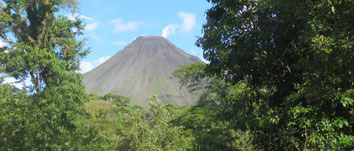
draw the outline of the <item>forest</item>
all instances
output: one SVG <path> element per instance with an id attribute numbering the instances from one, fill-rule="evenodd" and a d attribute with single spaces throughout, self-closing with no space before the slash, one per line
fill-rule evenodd
<path id="1" fill-rule="evenodd" d="M 183 66 L 173 73 L 173 77 L 179 79 L 181 86 L 185 86 L 198 97 L 198 101 L 195 105 L 176 106 L 172 104 L 164 104 L 155 96 L 151 96 L 149 108 L 130 104 L 130 98 L 109 93 L 103 96 L 86 93 L 81 74 L 77 72 L 81 59 L 90 52 L 85 47 L 85 39 L 79 41 L 77 37 L 83 34 L 84 24 L 81 19 L 71 20 L 57 13 L 63 10 L 77 11 L 80 6 L 77 0 L 2 0 L 0 6 L 0 37 L 7 45 L 0 48 L 0 150 L 147 150 L 208 150 L 212 151 L 243 150 L 258 151 L 311 150 L 354 150 L 354 114 L 353 110 L 354 94 L 354 0 L 305 0 L 301 1 L 285 0 L 207 0 L 213 6 L 206 11 L 206 19 L 201 36 L 196 40 L 196 45 L 203 49 L 204 58 L 211 63 L 195 63 Z M 5 77 L 13 77 L 20 81 L 30 79 L 31 85 L 25 89 L 19 89 L 12 85 L 4 83 Z"/>

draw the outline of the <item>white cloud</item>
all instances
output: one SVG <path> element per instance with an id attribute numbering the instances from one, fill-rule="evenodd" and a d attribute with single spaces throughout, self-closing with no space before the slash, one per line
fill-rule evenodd
<path id="1" fill-rule="evenodd" d="M 142 22 L 138 22 L 134 21 L 125 23 L 120 19 L 116 19 L 118 20 L 114 20 L 111 22 L 115 24 L 114 30 L 113 30 L 115 33 L 120 32 L 131 31 L 135 31 L 142 25 L 144 24 Z"/>
<path id="2" fill-rule="evenodd" d="M 83 15 L 80 15 L 79 18 L 89 21 L 93 21 L 95 20 L 91 18 Z"/>
<path id="3" fill-rule="evenodd" d="M 80 67 L 80 71 L 78 72 L 82 73 L 85 73 L 93 69 L 94 67 L 92 63 L 87 61 L 83 61 L 82 63 L 81 61 Z"/>
<path id="4" fill-rule="evenodd" d="M 177 14 L 179 18 L 183 20 L 183 23 L 179 24 L 170 24 L 165 27 L 162 32 L 162 36 L 166 38 L 167 38 L 167 36 L 172 34 L 175 33 L 176 29 L 181 27 L 181 31 L 184 32 L 189 32 L 194 26 L 196 21 L 196 17 L 195 15 L 190 13 L 186 13 L 182 11 Z"/>
<path id="5" fill-rule="evenodd" d="M 73 14 L 66 15 L 67 18 L 74 21 L 76 18 L 74 14 Z"/>
<path id="6" fill-rule="evenodd" d="M 71 20 L 76 20 L 76 18 L 77 18 L 89 21 L 94 21 L 94 19 L 80 14 L 74 13 L 76 14 L 70 14 L 65 16 L 69 17 L 67 18 Z"/>
<path id="7" fill-rule="evenodd" d="M 1 39 L 0 42 L 0 48 L 7 46 L 6 45 Z"/>
<path id="8" fill-rule="evenodd" d="M 66 15 L 69 19 L 75 21 L 76 19 L 80 19 L 85 20 L 89 22 L 91 22 L 85 26 L 85 30 L 90 31 L 92 31 L 96 29 L 100 24 L 100 23 L 95 21 L 93 18 L 89 17 L 79 14 L 75 13 L 76 14 L 72 14 Z"/>
<path id="9" fill-rule="evenodd" d="M 9 84 L 14 83 L 19 81 L 14 78 L 10 77 L 6 77 L 5 79 L 4 77 L 4 83 L 5 83 Z"/>
<path id="10" fill-rule="evenodd" d="M 127 45 L 128 43 L 124 41 L 117 41 L 112 43 L 115 45 Z"/>
<path id="11" fill-rule="evenodd" d="M 95 23 L 88 24 L 85 26 L 85 30 L 90 31 L 92 31 L 96 29 L 100 23 L 98 22 L 93 22 Z"/>
<path id="12" fill-rule="evenodd" d="M 21 82 L 18 81 L 20 80 L 15 80 L 17 79 L 10 77 L 6 77 L 8 78 L 4 78 L 4 82 L 2 83 L 9 84 L 10 84 L 20 89 L 24 88 L 23 87 L 23 83 Z M 30 81 L 26 81 L 27 83 Z"/>
<path id="13" fill-rule="evenodd" d="M 93 69 L 103 63 L 108 60 L 111 56 L 104 56 L 106 57 L 102 57 L 97 60 L 91 62 L 87 61 L 85 61 L 81 62 L 80 67 L 80 71 L 78 72 L 82 73 L 82 74 L 92 70 Z"/>
<path id="14" fill-rule="evenodd" d="M 167 37 L 167 36 L 173 34 L 175 31 L 177 27 L 178 29 L 178 25 L 174 24 L 170 24 L 168 25 L 163 29 L 162 33 L 162 37 L 168 38 Z"/>
<path id="15" fill-rule="evenodd" d="M 194 20 L 196 20 L 196 16 L 195 15 L 190 13 L 186 13 L 182 11 L 178 13 L 179 19 L 180 17 L 183 21 L 182 27 L 182 31 L 187 32 L 189 32 L 194 26 L 196 21 Z"/>

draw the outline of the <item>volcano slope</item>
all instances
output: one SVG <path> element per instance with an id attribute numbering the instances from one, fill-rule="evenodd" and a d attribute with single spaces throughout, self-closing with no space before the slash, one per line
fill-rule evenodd
<path id="1" fill-rule="evenodd" d="M 126 96 L 131 98 L 131 103 L 135 105 L 141 105 L 145 107 L 149 105 L 149 97 L 155 95 L 164 103 L 171 103 L 178 105 L 191 104 L 195 102 L 193 95 L 189 93 L 185 87 L 180 88 L 180 85 L 178 79 L 172 78 L 172 73 L 182 65 L 186 65 L 195 62 L 202 62 L 199 58 L 189 55 L 170 42 L 165 38 L 157 36 L 142 36 L 135 39 L 133 42 L 117 53 L 108 60 L 94 69 L 84 74 L 83 79 L 87 93 L 93 93 L 103 95 L 110 93 Z"/>

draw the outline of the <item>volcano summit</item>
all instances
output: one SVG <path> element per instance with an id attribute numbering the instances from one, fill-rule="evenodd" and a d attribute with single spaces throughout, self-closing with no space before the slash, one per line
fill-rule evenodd
<path id="1" fill-rule="evenodd" d="M 157 36 L 140 36 L 122 50 L 117 53 L 104 63 L 92 70 L 84 74 L 83 79 L 87 92 L 102 95 L 109 93 L 130 97 L 132 104 L 136 104 L 144 106 L 148 106 L 149 100 L 149 96 L 155 95 L 164 103 L 172 103 L 177 105 L 190 104 L 196 102 L 192 95 L 183 86 L 180 90 L 180 86 L 178 79 L 172 78 L 172 73 L 182 65 L 186 65 L 195 62 L 202 62 L 199 58 L 188 54 L 174 45 L 165 38 Z"/>

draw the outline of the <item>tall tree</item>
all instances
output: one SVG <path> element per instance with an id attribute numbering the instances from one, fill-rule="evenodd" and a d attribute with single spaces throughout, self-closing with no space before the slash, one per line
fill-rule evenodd
<path id="1" fill-rule="evenodd" d="M 251 0 L 207 0 L 214 5 L 207 12 L 207 22 L 203 27 L 203 35 L 196 43 L 204 49 L 204 57 L 210 61 L 207 70 L 220 76 L 228 82 L 235 84 L 245 81 L 250 90 L 248 100 L 251 104 L 258 104 L 259 110 L 254 110 L 254 118 L 260 123 L 251 125 L 258 147 L 267 150 L 305 150 L 310 148 L 345 149 L 352 147 L 353 137 L 353 121 L 354 59 L 353 47 L 354 35 L 354 27 L 352 18 L 354 18 L 354 2 L 346 0 L 336 1 L 332 0 L 324 1 L 316 1 L 312 0 L 300 1 L 284 0 L 280 1 L 274 0 L 255 1 Z M 238 112 L 236 107 L 232 112 Z M 240 117 L 229 117 L 235 119 Z"/>
<path id="2" fill-rule="evenodd" d="M 0 39 L 6 42 L 7 46 L 0 49 L 0 72 L 4 72 L 8 75 L 22 81 L 29 77 L 32 84 L 30 87 L 30 93 L 25 93 L 11 90 L 7 85 L 0 84 L 0 132 L 0 150 L 76 150 L 85 148 L 85 145 L 91 144 L 95 137 L 93 134 L 96 132 L 88 126 L 84 129 L 80 128 L 75 122 L 81 111 L 80 106 L 85 98 L 85 93 L 80 74 L 76 72 L 79 67 L 79 60 L 87 54 L 88 50 L 82 50 L 84 41 L 77 40 L 77 36 L 82 34 L 83 26 L 82 22 L 78 19 L 74 21 L 69 19 L 65 16 L 56 15 L 59 11 L 64 9 L 75 10 L 78 4 L 77 0 L 3 0 L 0 6 Z"/>
<path id="3" fill-rule="evenodd" d="M 78 3 L 76 0 L 41 0 L 37 1 L 25 0 L 5 0 L 0 7 L 0 38 L 7 43 L 7 46 L 0 49 L 1 59 L 0 64 L 2 64 L 4 69 L 7 74 L 14 77 L 19 80 L 24 80 L 29 77 L 35 91 L 39 93 L 46 87 L 51 86 L 59 86 L 63 80 L 68 80 L 68 77 L 72 77 L 73 71 L 78 70 L 79 66 L 79 59 L 87 54 L 88 50 L 82 51 L 84 41 L 77 41 L 77 36 L 82 34 L 83 25 L 81 20 L 73 21 L 64 16 L 57 16 L 54 14 L 61 9 L 68 8 L 74 11 Z M 71 82 L 77 83 L 77 80 L 72 80 Z"/>

